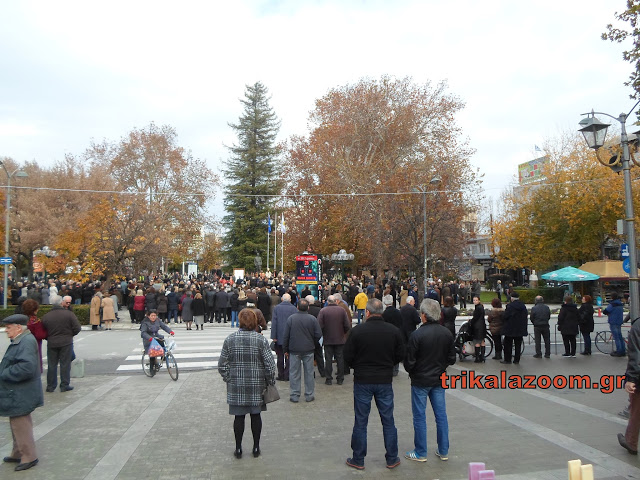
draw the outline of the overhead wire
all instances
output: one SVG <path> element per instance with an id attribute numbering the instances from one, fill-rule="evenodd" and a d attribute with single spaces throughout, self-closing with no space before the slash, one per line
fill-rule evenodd
<path id="1" fill-rule="evenodd" d="M 422 195 L 426 192 L 420 191 L 404 191 L 402 192 L 353 192 L 331 193 L 274 194 L 270 195 L 266 194 L 225 194 L 225 196 L 230 197 L 293 198 L 334 197 L 379 196 Z M 104 190 L 44 187 L 13 185 L 10 187 L 14 189 L 45 191 L 71 192 L 80 193 L 90 193 L 120 195 L 149 195 L 148 191 Z M 507 188 L 512 187 L 549 186 L 573 184 L 585 184 L 603 181 L 603 178 L 589 179 L 572 180 L 560 182 L 537 182 L 523 185 L 511 183 L 506 186 Z M 195 192 L 162 192 L 154 191 L 152 196 L 183 196 L 187 197 L 198 196 L 205 196 L 208 194 Z M 466 190 L 435 189 L 425 191 L 429 194 L 460 193 L 464 193 Z M 504 189 L 506 187 L 490 187 L 483 190 L 487 191 Z M 0 189 L 6 189 L 8 185 L 0 185 Z M 639 180 L 640 178 L 635 178 L 633 181 Z"/>

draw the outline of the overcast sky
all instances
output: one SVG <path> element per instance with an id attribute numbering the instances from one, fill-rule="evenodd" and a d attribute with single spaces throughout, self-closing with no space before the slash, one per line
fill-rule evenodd
<path id="1" fill-rule="evenodd" d="M 225 148 L 236 140 L 227 124 L 238 120 L 245 85 L 261 80 L 272 94 L 271 104 L 282 123 L 280 139 L 307 132 L 307 120 L 316 100 L 332 88 L 383 75 L 411 76 L 417 82 L 448 80 L 449 92 L 459 96 L 467 105 L 457 119 L 476 152 L 471 161 L 484 175 L 486 193 L 495 197 L 513 181 L 518 165 L 537 156 L 534 147 L 565 130 L 575 130 L 581 114 L 594 108 L 616 115 L 634 106 L 624 85 L 632 66 L 622 61 L 622 46 L 599 39 L 616 11 L 625 10 L 625 0 L 537 0 L 533 2 L 487 0 L 349 1 L 140 1 L 3 1 L 0 5 L 0 156 L 50 165 L 68 153 L 80 154 L 93 139 L 117 140 L 132 130 L 154 123 L 173 125 L 179 134 L 179 143 L 218 171 L 228 154 Z M 221 209 L 221 191 L 214 208 Z"/>

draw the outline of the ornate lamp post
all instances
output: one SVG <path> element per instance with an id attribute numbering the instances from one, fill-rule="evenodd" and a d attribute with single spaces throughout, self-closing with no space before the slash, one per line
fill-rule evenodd
<path id="1" fill-rule="evenodd" d="M 27 173 L 17 168 L 11 173 L 8 171 L 4 162 L 0 161 L 0 163 L 7 176 L 6 204 L 5 221 L 5 256 L 9 258 L 9 243 L 10 221 L 10 210 L 11 188 L 11 179 L 15 177 L 21 178 L 28 177 Z M 4 263 L 4 281 L 3 288 L 4 286 L 3 303 L 4 309 L 7 309 L 8 283 L 8 264 Z"/>
<path id="2" fill-rule="evenodd" d="M 578 129 L 583 135 L 589 147 L 595 150 L 598 160 L 604 165 L 617 172 L 623 171 L 625 195 L 625 224 L 629 249 L 629 259 L 630 263 L 629 282 L 630 313 L 632 320 L 640 317 L 640 299 L 638 287 L 637 258 L 637 250 L 635 233 L 633 200 L 631 186 L 630 165 L 631 157 L 629 147 L 629 140 L 626 129 L 626 121 L 628 117 L 640 103 L 639 100 L 628 114 L 622 113 L 617 117 L 601 112 L 595 112 L 585 113 L 586 117 L 579 122 L 582 128 Z M 602 159 L 598 151 L 604 144 L 609 124 L 605 124 L 595 117 L 596 114 L 607 116 L 619 122 L 621 126 L 621 134 L 620 143 L 622 150 L 622 155 L 613 155 L 607 160 Z M 637 159 L 633 158 L 633 162 L 638 165 Z"/>
<path id="3" fill-rule="evenodd" d="M 344 282 L 344 274 L 343 265 L 345 261 L 350 261 L 354 260 L 354 254 L 348 253 L 344 249 L 340 249 L 338 253 L 333 253 L 331 256 L 331 260 L 340 262 L 341 274 L 341 278 Z"/>

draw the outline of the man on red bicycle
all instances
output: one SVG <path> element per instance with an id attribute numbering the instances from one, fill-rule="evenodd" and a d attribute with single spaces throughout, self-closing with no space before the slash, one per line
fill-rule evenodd
<path id="1" fill-rule="evenodd" d="M 141 336 L 143 340 L 143 344 L 146 354 L 148 351 L 152 340 L 156 339 L 160 345 L 164 348 L 164 336 L 158 333 L 161 328 L 172 336 L 174 336 L 174 331 L 160 320 L 158 318 L 156 310 L 148 310 L 140 326 Z M 155 375 L 156 371 L 156 357 L 150 357 L 150 364 L 151 376 Z"/>

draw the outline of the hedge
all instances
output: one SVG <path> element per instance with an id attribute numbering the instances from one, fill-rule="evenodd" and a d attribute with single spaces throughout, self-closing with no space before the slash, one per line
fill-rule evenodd
<path id="1" fill-rule="evenodd" d="M 514 289 L 519 295 L 520 300 L 524 303 L 529 304 L 535 304 L 535 297 L 539 295 L 544 298 L 545 303 L 562 303 L 565 290 L 564 288 L 539 287 L 541 288 L 516 288 Z"/>
<path id="2" fill-rule="evenodd" d="M 90 305 L 73 305 L 72 310 L 78 319 L 81 325 L 89 325 L 89 319 Z M 15 313 L 15 306 L 8 306 L 8 309 L 0 308 L 0 320 L 1 320 Z M 38 310 L 37 316 L 41 318 L 52 309 L 52 305 L 41 305 Z"/>

